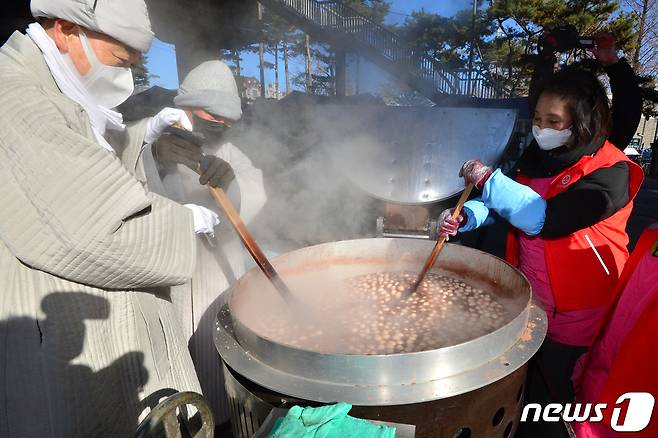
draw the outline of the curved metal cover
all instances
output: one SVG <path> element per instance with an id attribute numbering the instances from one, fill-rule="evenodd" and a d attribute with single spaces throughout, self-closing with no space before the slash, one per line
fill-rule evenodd
<path id="1" fill-rule="evenodd" d="M 359 109 L 358 116 L 344 106 L 332 108 L 328 106 L 321 109 L 323 120 L 338 129 L 342 135 L 342 139 L 331 151 L 348 179 L 373 196 L 387 201 L 406 204 L 421 204 L 439 201 L 450 197 L 462 191 L 464 184 L 458 173 L 463 163 L 470 159 L 479 159 L 490 166 L 496 164 L 504 152 L 514 131 L 517 115 L 515 109 L 378 107 Z"/>

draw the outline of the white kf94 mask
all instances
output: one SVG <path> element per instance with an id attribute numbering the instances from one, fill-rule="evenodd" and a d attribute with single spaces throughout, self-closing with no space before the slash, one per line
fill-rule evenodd
<path id="1" fill-rule="evenodd" d="M 548 128 L 541 129 L 538 125 L 533 125 L 532 130 L 533 135 L 538 144 L 539 148 L 546 151 L 560 147 L 566 144 L 572 136 L 572 132 L 570 128 L 559 130 Z"/>
<path id="2" fill-rule="evenodd" d="M 99 61 L 87 37 L 83 31 L 79 33 L 83 49 L 91 66 L 90 72 L 80 78 L 87 91 L 97 105 L 110 109 L 118 106 L 127 100 L 132 94 L 134 90 L 133 76 L 130 68 L 110 66 L 106 65 Z"/>

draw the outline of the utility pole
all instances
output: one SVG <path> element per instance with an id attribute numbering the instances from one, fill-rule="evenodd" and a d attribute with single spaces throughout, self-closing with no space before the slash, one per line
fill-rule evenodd
<path id="1" fill-rule="evenodd" d="M 358 95 L 360 94 L 360 76 L 361 72 L 360 63 L 360 55 L 357 51 L 356 56 L 356 79 L 355 90 L 355 94 Z"/>
<path id="2" fill-rule="evenodd" d="M 244 82 L 242 76 L 241 66 L 240 51 L 236 49 L 233 50 L 233 55 L 236 66 L 236 80 L 238 87 L 240 99 L 244 98 Z"/>
<path id="3" fill-rule="evenodd" d="M 306 93 L 311 95 L 312 89 L 312 65 L 310 45 L 310 36 L 307 34 L 305 34 L 304 44 L 305 48 L 306 75 Z"/>
<path id="4" fill-rule="evenodd" d="M 279 45 L 278 41 L 275 41 L 275 93 L 276 95 L 275 97 L 278 101 L 279 97 Z"/>
<path id="5" fill-rule="evenodd" d="M 262 33 L 264 30 L 263 23 L 262 10 L 262 6 L 260 2 L 257 3 L 258 9 L 258 19 L 261 26 L 261 36 L 259 44 L 259 51 L 260 73 L 260 79 L 261 85 L 260 89 L 262 98 L 266 98 L 265 87 L 265 79 L 264 42 Z"/>
<path id="6" fill-rule="evenodd" d="M 347 53 L 342 49 L 335 49 L 336 68 L 335 83 L 335 92 L 336 96 L 341 97 L 345 97 L 347 93 L 347 60 L 346 62 Z"/>
<path id="7" fill-rule="evenodd" d="M 288 49 L 288 43 L 287 38 L 288 37 L 284 36 L 283 48 L 284 54 L 284 58 L 285 80 L 285 93 L 287 96 L 290 92 L 290 81 L 289 72 Z"/>

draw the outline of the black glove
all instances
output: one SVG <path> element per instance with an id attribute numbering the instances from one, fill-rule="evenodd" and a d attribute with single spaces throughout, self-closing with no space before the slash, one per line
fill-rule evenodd
<path id="1" fill-rule="evenodd" d="M 233 170 L 229 163 L 216 156 L 205 155 L 201 162 L 201 175 L 199 179 L 200 184 L 204 185 L 208 184 L 213 187 L 217 187 L 226 190 L 230 184 L 235 179 L 235 175 Z"/>
<path id="2" fill-rule="evenodd" d="M 196 171 L 199 167 L 201 161 L 203 157 L 203 152 L 201 146 L 203 138 L 198 136 L 191 132 L 178 128 L 170 127 L 162 134 L 153 147 L 153 154 L 155 159 L 159 162 L 163 163 L 167 162 L 180 163 Z"/>

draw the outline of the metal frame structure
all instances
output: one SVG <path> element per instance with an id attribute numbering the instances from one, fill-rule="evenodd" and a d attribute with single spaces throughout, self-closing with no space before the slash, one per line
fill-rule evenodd
<path id="1" fill-rule="evenodd" d="M 405 43 L 400 36 L 371 20 L 339 0 L 262 0 L 263 3 L 279 14 L 290 20 L 317 38 L 329 42 L 343 50 L 358 52 L 401 79 L 413 88 L 429 98 L 434 99 L 443 95 L 469 95 L 482 98 L 498 98 L 507 97 L 505 90 L 495 88 L 477 71 L 451 71 L 443 68 L 433 59 L 416 51 Z"/>

